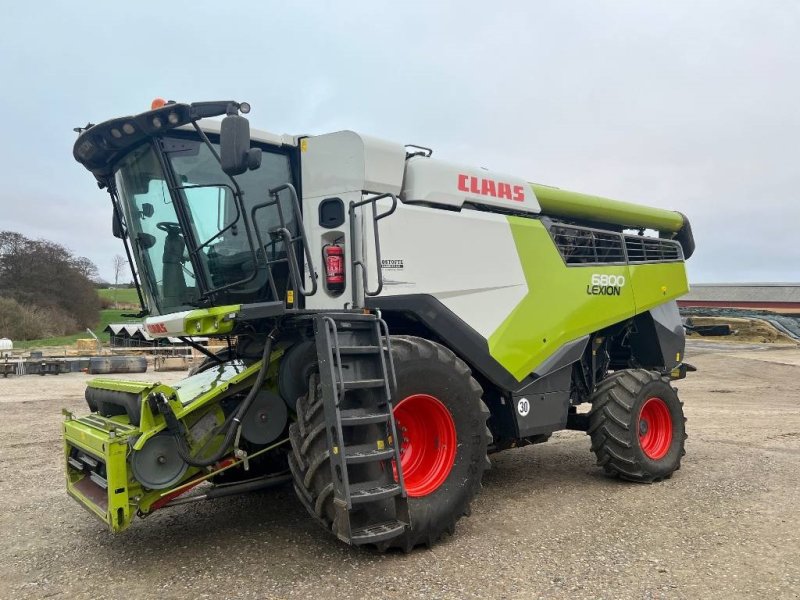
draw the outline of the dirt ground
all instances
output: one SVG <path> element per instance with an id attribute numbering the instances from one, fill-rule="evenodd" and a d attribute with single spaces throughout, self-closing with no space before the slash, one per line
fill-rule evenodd
<path id="1" fill-rule="evenodd" d="M 747 318 L 723 317 L 691 316 L 691 322 L 694 326 L 717 325 L 729 325 L 732 333 L 728 336 L 715 337 L 714 342 L 718 342 L 778 344 L 786 344 L 797 346 L 797 342 L 788 335 L 780 331 L 768 322 L 761 319 Z M 691 338 L 702 340 L 703 336 L 691 331 L 686 334 Z"/>
<path id="2" fill-rule="evenodd" d="M 406 597 L 503 598 L 559 597 L 582 598 L 717 598 L 744 597 L 797 598 L 800 593 L 800 474 L 800 349 L 691 342 L 686 358 L 700 369 L 678 385 L 688 418 L 689 437 L 683 467 L 672 479 L 657 485 L 628 484 L 606 478 L 595 466 L 586 435 L 576 432 L 560 432 L 547 444 L 496 454 L 470 518 L 461 520 L 455 534 L 430 550 L 384 555 L 348 547 L 333 539 L 309 518 L 289 488 L 174 508 L 138 522 L 127 532 L 113 537 L 104 526 L 65 494 L 61 458 L 60 408 L 83 412 L 84 374 L 0 379 L 0 598 L 225 598 L 311 597 L 360 598 Z M 180 375 L 160 373 L 143 376 L 169 382 Z"/>

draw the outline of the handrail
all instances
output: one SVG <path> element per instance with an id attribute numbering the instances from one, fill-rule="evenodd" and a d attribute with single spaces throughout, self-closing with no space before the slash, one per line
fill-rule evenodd
<path id="1" fill-rule="evenodd" d="M 284 259 L 270 260 L 266 252 L 266 245 L 274 245 L 276 238 L 280 238 L 284 243 L 287 256 L 285 260 L 288 264 L 294 289 L 299 294 L 306 297 L 314 295 L 317 290 L 317 276 L 311 255 L 303 222 L 303 217 L 296 191 L 292 184 L 287 183 L 268 190 L 271 200 L 253 206 L 251 210 L 251 217 L 259 244 L 259 251 L 263 254 L 270 276 L 270 283 L 277 301 L 277 296 L 269 265 L 284 261 Z M 280 226 L 269 231 L 272 241 L 265 245 L 256 222 L 255 215 L 257 211 L 272 206 L 276 206 L 278 213 Z M 292 201 L 292 208 L 300 233 L 297 237 L 293 237 L 287 226 L 280 202 L 279 193 L 285 190 L 289 190 Z M 302 241 L 303 250 L 309 269 L 311 284 L 311 290 L 307 289 L 303 283 L 303 276 L 294 251 L 293 246 L 296 241 Z"/>
<path id="2" fill-rule="evenodd" d="M 326 316 L 323 321 L 331 336 L 331 352 L 335 351 L 336 367 L 338 378 L 338 389 L 336 405 L 338 407 L 345 394 L 344 379 L 338 334 L 338 329 L 334 320 L 330 317 Z M 338 433 L 341 437 L 341 432 Z"/>
<path id="3" fill-rule="evenodd" d="M 308 243 L 303 220 L 303 216 L 298 197 L 295 187 L 290 183 L 286 183 L 269 190 L 270 195 L 273 197 L 278 209 L 281 222 L 282 228 L 286 230 L 286 226 L 279 200 L 279 193 L 284 190 L 289 190 L 292 201 L 292 206 L 299 229 L 299 236 L 292 239 L 290 233 L 288 238 L 283 238 L 287 246 L 287 255 L 290 245 L 294 242 L 300 240 L 302 243 L 304 253 L 309 270 L 309 274 L 311 282 L 311 290 L 307 292 L 306 287 L 298 283 L 303 280 L 300 271 L 298 267 L 296 257 L 293 256 L 293 262 L 290 259 L 290 270 L 293 263 L 298 281 L 296 291 L 304 296 L 311 296 L 315 294 L 317 290 L 317 275 L 315 270 Z"/>
<path id="4" fill-rule="evenodd" d="M 398 204 L 398 198 L 393 193 L 386 193 L 364 199 L 358 202 L 351 201 L 349 207 L 351 254 L 351 267 L 355 279 L 357 267 L 361 267 L 361 272 L 364 294 L 371 297 L 379 295 L 383 288 L 383 282 L 378 221 L 389 216 L 395 212 Z M 375 248 L 376 265 L 378 280 L 378 284 L 375 290 L 369 290 L 367 272 L 363 260 L 355 260 L 355 209 L 368 204 L 372 204 L 372 214 Z M 377 212 L 377 201 L 386 198 L 392 198 L 392 206 L 382 214 Z M 353 290 L 353 307 L 359 307 L 360 303 L 354 281 Z"/>

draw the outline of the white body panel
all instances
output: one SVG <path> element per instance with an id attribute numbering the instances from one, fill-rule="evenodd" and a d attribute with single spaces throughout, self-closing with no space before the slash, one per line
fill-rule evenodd
<path id="1" fill-rule="evenodd" d="M 405 148 L 401 145 L 358 134 L 349 130 L 301 139 L 301 158 L 304 196 L 310 198 L 364 190 L 376 193 L 388 193 L 399 194 L 402 186 L 405 158 Z"/>
<path id="2" fill-rule="evenodd" d="M 317 294 L 306 298 L 306 309 L 342 308 L 353 303 L 352 286 L 354 282 L 351 264 L 350 230 L 348 212 L 350 202 L 359 202 L 363 197 L 363 192 L 400 194 L 405 160 L 405 148 L 401 145 L 361 135 L 351 131 L 343 131 L 329 134 L 300 139 L 304 223 L 315 271 L 319 274 Z M 322 247 L 337 240 L 342 240 L 345 254 L 345 291 L 340 294 L 330 293 L 325 286 Z M 333 229 L 322 227 L 318 218 L 320 202 L 331 197 L 339 198 L 344 202 L 345 220 L 341 226 Z M 310 285 L 308 264 L 306 266 L 306 288 Z M 357 210 L 362 215 L 364 207 Z"/>
<path id="3" fill-rule="evenodd" d="M 466 203 L 490 206 L 517 212 L 539 213 L 541 209 L 530 184 L 523 179 L 482 169 L 454 164 L 426 157 L 412 157 L 407 162 L 401 197 L 404 202 L 411 203 L 415 202 L 460 208 Z"/>
<path id="4" fill-rule="evenodd" d="M 488 338 L 527 293 L 527 286 L 508 221 L 503 215 L 466 209 L 458 212 L 437 208 L 432 205 L 462 208 L 465 202 L 501 206 L 515 211 L 538 212 L 539 206 L 529 184 L 521 179 L 420 157 L 405 160 L 405 147 L 347 131 L 300 139 L 303 200 L 306 230 L 316 271 L 320 274 L 318 293 L 306 299 L 306 309 L 341 308 L 352 303 L 352 286 L 356 284 L 352 267 L 349 221 L 332 230 L 321 227 L 318 220 L 318 203 L 329 197 L 341 197 L 347 210 L 351 201 L 360 201 L 365 194 L 392 193 L 402 198 L 395 213 L 379 222 L 384 283 L 382 295 L 427 294 L 435 297 L 484 337 Z M 341 237 L 345 251 L 346 289 L 342 295 L 329 294 L 323 282 L 322 246 Z M 370 204 L 356 211 L 358 220 L 356 254 L 366 259 L 369 290 L 377 289 L 377 270 Z M 477 184 L 498 196 L 494 198 L 470 192 Z M 378 211 L 383 212 L 390 207 L 390 199 L 378 201 Z"/>
<path id="5" fill-rule="evenodd" d="M 154 338 L 163 338 L 182 335 L 185 335 L 184 328 L 185 318 L 193 311 L 182 311 L 184 312 L 170 313 L 165 315 L 153 316 L 147 317 L 144 321 L 145 329 L 150 336 Z"/>
<path id="6" fill-rule="evenodd" d="M 509 223 L 506 216 L 471 210 L 456 212 L 428 207 L 400 204 L 394 214 L 379 223 L 384 284 L 382 296 L 408 294 L 428 294 L 435 297 L 485 338 L 489 337 L 527 293 L 528 289 Z M 365 242 L 371 289 L 377 285 L 374 248 L 371 235 L 366 235 Z M 388 203 L 381 201 L 378 206 L 388 207 Z"/>
<path id="7" fill-rule="evenodd" d="M 297 136 L 282 134 L 276 134 L 262 130 L 250 128 L 251 141 L 258 142 L 278 146 L 284 145 L 287 146 L 297 146 Z M 202 119 L 197 122 L 201 128 L 205 133 L 212 134 L 219 134 L 221 126 L 221 121 L 217 119 Z M 178 130 L 189 131 L 194 131 L 194 127 L 190 125 L 185 125 L 177 128 Z"/>

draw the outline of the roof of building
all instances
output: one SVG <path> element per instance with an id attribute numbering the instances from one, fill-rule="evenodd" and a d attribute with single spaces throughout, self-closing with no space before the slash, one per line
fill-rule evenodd
<path id="1" fill-rule="evenodd" d="M 682 297 L 680 301 L 718 301 L 741 302 L 769 302 L 800 303 L 800 283 L 723 283 L 719 284 L 692 284 L 689 293 Z"/>

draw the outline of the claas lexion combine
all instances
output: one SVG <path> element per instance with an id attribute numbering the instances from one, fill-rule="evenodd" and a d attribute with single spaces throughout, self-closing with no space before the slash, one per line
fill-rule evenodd
<path id="1" fill-rule="evenodd" d="M 206 355 L 187 377 L 173 384 L 105 378 L 91 379 L 85 392 L 89 415 L 64 414 L 64 457 L 68 493 L 117 532 L 159 509 L 291 483 L 300 501 L 318 523 L 348 544 L 405 549 L 435 542 L 469 511 L 492 452 L 545 441 L 557 430 L 587 431 L 600 466 L 611 475 L 642 483 L 670 478 L 684 455 L 685 425 L 682 406 L 670 382 L 685 376 L 684 335 L 675 300 L 688 290 L 684 261 L 695 249 L 689 222 L 683 214 L 532 184 L 517 177 L 440 161 L 427 148 L 401 145 L 347 131 L 314 136 L 289 136 L 249 130 L 249 105 L 232 101 L 185 103 L 156 101 L 150 111 L 80 128 L 73 155 L 111 196 L 114 235 L 123 241 L 132 266 L 147 331 L 154 337 L 180 337 Z M 215 353 L 195 343 L 198 336 L 224 340 Z"/>

